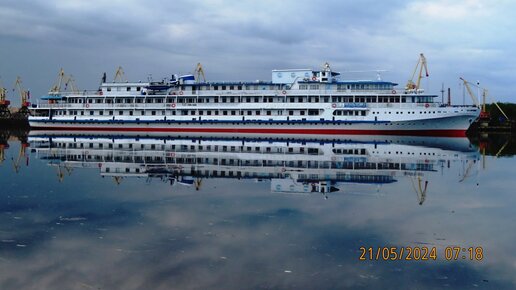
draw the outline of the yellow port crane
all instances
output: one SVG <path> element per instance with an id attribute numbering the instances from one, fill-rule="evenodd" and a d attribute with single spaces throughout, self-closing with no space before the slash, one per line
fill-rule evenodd
<path id="1" fill-rule="evenodd" d="M 63 166 L 60 162 L 58 165 L 57 163 L 57 174 L 58 180 L 61 184 L 64 180 L 65 174 L 65 170 L 66 172 L 69 177 L 70 176 L 72 172 L 72 168 L 68 167 L 65 163 Z"/>
<path id="2" fill-rule="evenodd" d="M 9 109 L 10 101 L 6 99 L 7 95 L 7 90 L 2 84 L 0 79 L 0 119 L 5 118 L 7 118 L 6 119 L 11 117 L 11 114 Z"/>
<path id="3" fill-rule="evenodd" d="M 465 87 L 473 102 L 477 107 L 481 107 L 481 111 L 480 118 L 483 119 L 489 119 L 490 116 L 488 112 L 486 112 L 486 99 L 488 96 L 488 90 L 479 86 L 478 84 L 475 84 L 468 81 L 461 77 L 459 78 L 462 80 Z M 480 106 L 478 99 L 473 92 L 471 88 L 471 86 L 473 86 L 481 90 L 482 90 L 482 106 Z M 495 100 L 493 103 L 496 106 L 506 119 L 506 120 L 510 120 L 510 119 L 498 104 Z"/>
<path id="4" fill-rule="evenodd" d="M 120 185 L 122 181 L 123 178 L 120 176 L 113 176 L 113 179 L 116 184 L 116 185 Z"/>
<path id="5" fill-rule="evenodd" d="M 0 144 L 0 164 L 2 164 L 5 159 L 5 151 L 4 153 L 5 148 L 6 148 L 4 144 Z"/>
<path id="6" fill-rule="evenodd" d="M 16 160 L 13 156 L 11 159 L 13 163 L 13 168 L 16 174 L 17 173 L 18 173 L 21 167 L 21 163 L 24 158 L 26 161 L 26 166 L 28 166 L 29 160 L 29 158 L 27 154 L 26 153 L 26 148 L 29 147 L 29 143 L 23 142 L 22 143 L 21 141 L 19 154 Z"/>
<path id="7" fill-rule="evenodd" d="M 417 178 L 418 184 L 417 188 L 414 179 L 411 178 L 411 180 L 413 188 L 417 195 L 418 199 L 418 204 L 421 205 L 423 204 L 426 199 L 428 183 L 428 180 L 424 181 L 424 187 L 422 184 L 422 179 L 419 175 Z"/>
<path id="8" fill-rule="evenodd" d="M 416 65 L 413 72 L 411 79 L 409 80 L 408 81 L 406 85 L 405 90 L 414 90 L 416 91 L 420 89 L 420 84 L 421 80 L 423 77 L 423 68 L 425 71 L 425 77 L 429 76 L 426 59 L 423 53 L 420 53 L 420 56 Z M 414 79 L 419 69 L 419 72 L 416 84 L 415 82 L 414 84 Z"/>
<path id="9" fill-rule="evenodd" d="M 127 82 L 127 79 L 125 78 L 125 74 L 121 66 L 119 66 L 116 71 L 113 82 L 117 82 L 117 79 L 120 82 Z"/>
<path id="10" fill-rule="evenodd" d="M 49 92 L 50 95 L 58 95 L 62 92 L 65 91 L 69 91 L 74 93 L 78 93 L 79 91 L 76 85 L 72 75 L 66 75 L 63 68 L 61 68 L 56 82 Z M 64 89 L 63 87 L 64 84 Z"/>
<path id="11" fill-rule="evenodd" d="M 199 83 L 202 76 L 202 81 L 205 82 L 206 82 L 206 80 L 203 68 L 201 64 L 202 63 L 198 63 L 194 71 L 196 75 L 196 82 Z"/>
<path id="12" fill-rule="evenodd" d="M 15 117 L 18 118 L 26 118 L 30 113 L 29 109 L 30 103 L 28 100 L 30 98 L 30 94 L 29 91 L 23 89 L 21 78 L 18 76 L 15 83 L 14 88 L 15 86 L 15 90 L 17 89 L 19 93 L 21 101 L 21 105 L 17 112 L 15 113 Z"/>

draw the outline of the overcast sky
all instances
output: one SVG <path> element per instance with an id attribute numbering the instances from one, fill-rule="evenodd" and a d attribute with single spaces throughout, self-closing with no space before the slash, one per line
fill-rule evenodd
<path id="1" fill-rule="evenodd" d="M 384 70 L 383 79 L 396 82 L 403 86 L 411 76 L 421 51 L 427 56 L 430 77 L 422 82 L 427 91 L 440 95 L 441 84 L 451 88 L 455 103 L 462 103 L 463 95 L 459 80 L 460 76 L 489 88 L 491 95 L 499 101 L 516 101 L 512 89 L 516 60 L 511 49 L 516 47 L 514 33 L 516 27 L 513 15 L 516 10 L 516 1 L 504 0 L 434 0 L 350 1 L 346 0 L 310 1 L 244 1 L 189 1 L 77 0 L 0 0 L 0 76 L 4 85 L 10 89 L 9 98 L 14 99 L 13 86 L 16 76 L 21 75 L 25 87 L 30 89 L 32 96 L 41 96 L 52 86 L 61 67 L 74 76 L 80 89 L 96 89 L 104 71 L 112 78 L 117 66 L 122 65 L 129 80 L 146 80 L 150 73 L 156 80 L 170 74 L 192 72 L 197 62 L 202 62 L 208 80 L 270 80 L 270 70 L 282 68 L 318 68 L 327 60 L 334 70 L 343 72 L 343 79 L 375 79 L 376 72 L 360 73 L 345 72 Z"/>

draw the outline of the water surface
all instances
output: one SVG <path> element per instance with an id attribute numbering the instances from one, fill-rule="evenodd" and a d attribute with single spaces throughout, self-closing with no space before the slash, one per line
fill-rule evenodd
<path id="1" fill-rule="evenodd" d="M 337 142 L 305 140 L 259 140 L 116 136 L 77 136 L 33 134 L 28 138 L 1 140 L 4 155 L 0 170 L 0 289 L 402 289 L 516 289 L 515 225 L 514 158 L 502 152 L 499 157 L 482 155 L 491 140 L 473 146 L 467 138 L 376 137 L 372 136 L 347 137 Z M 436 247 L 438 258 L 423 261 L 407 260 L 360 259 L 360 247 Z M 482 248 L 481 260 L 460 253 L 457 259 L 445 259 L 445 249 L 452 246 Z M 495 144 L 506 144 L 500 137 L 495 137 Z"/>

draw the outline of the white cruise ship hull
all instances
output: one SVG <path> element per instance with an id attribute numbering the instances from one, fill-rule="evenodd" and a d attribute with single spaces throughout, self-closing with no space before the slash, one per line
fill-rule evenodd
<path id="1" fill-rule="evenodd" d="M 291 136 L 302 135 L 306 137 L 313 136 L 319 137 L 324 136 L 338 139 L 340 135 L 399 135 L 463 137 L 470 125 L 476 118 L 478 114 L 472 113 L 439 118 L 402 121 L 283 121 L 259 121 L 255 120 L 241 121 L 223 121 L 203 120 L 199 121 L 173 120 L 78 120 L 69 119 L 51 120 L 47 118 L 29 117 L 30 126 L 34 129 L 61 130 L 93 131 L 98 132 L 119 132 L 166 133 L 178 135 L 191 135 L 214 136 L 230 134 L 235 134 L 247 136 L 274 137 L 281 135 L 287 135 Z"/>

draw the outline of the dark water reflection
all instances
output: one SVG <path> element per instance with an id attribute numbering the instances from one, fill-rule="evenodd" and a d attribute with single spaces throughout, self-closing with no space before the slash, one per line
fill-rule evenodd
<path id="1" fill-rule="evenodd" d="M 467 138 L 420 138 L 348 137 L 338 142 L 180 139 L 154 137 L 138 138 L 131 136 L 48 136 L 34 133 L 26 140 L 0 141 L 3 157 L 0 166 L 0 289 L 369 289 L 516 289 L 515 225 L 514 158 L 509 156 L 498 158 L 480 154 L 486 144 L 472 145 Z M 360 246 L 437 247 L 439 257 L 434 261 L 359 261 Z M 448 261 L 443 257 L 446 246 L 483 247 L 483 260 Z"/>

